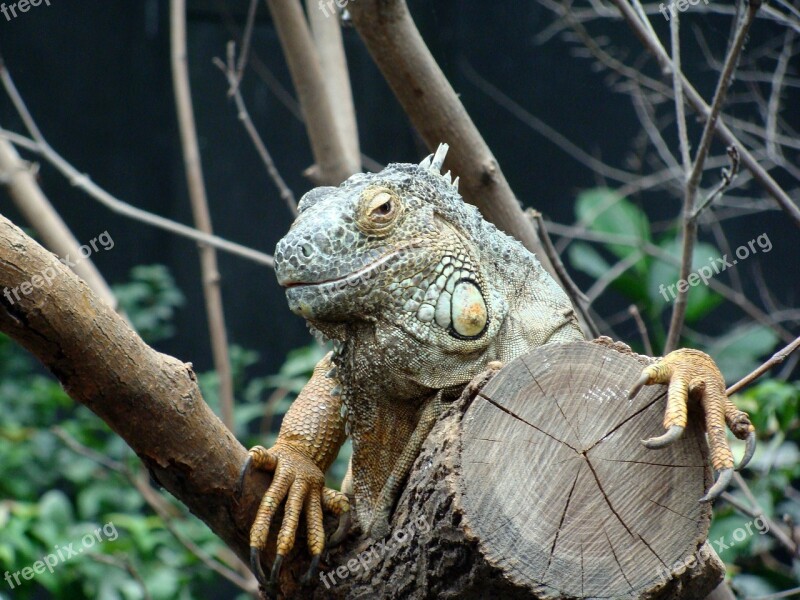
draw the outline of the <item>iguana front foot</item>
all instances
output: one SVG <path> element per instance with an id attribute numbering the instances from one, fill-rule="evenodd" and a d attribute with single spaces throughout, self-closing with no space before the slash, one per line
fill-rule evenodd
<path id="1" fill-rule="evenodd" d="M 270 450 L 258 445 L 250 449 L 248 458 L 242 468 L 238 488 L 241 489 L 245 475 L 251 466 L 258 469 L 274 471 L 273 481 L 262 499 L 250 531 L 251 569 L 267 592 L 275 594 L 283 560 L 293 547 L 301 513 L 305 511 L 309 551 L 312 557 L 309 569 L 301 579 L 301 583 L 308 583 L 315 575 L 325 543 L 325 535 L 323 525 L 323 508 L 340 517 L 340 526 L 336 533 L 343 537 L 340 531 L 349 521 L 346 516 L 350 509 L 349 500 L 344 494 L 324 486 L 324 474 L 312 459 L 290 445 L 279 441 Z M 268 582 L 261 565 L 261 554 L 266 544 L 272 519 L 285 497 L 286 501 L 283 520 L 278 535 L 276 556 Z"/>
<path id="2" fill-rule="evenodd" d="M 715 499 L 725 490 L 733 475 L 734 465 L 733 455 L 726 439 L 725 424 L 729 427 L 737 438 L 746 440 L 746 450 L 738 469 L 745 467 L 754 454 L 756 442 L 755 430 L 746 413 L 738 410 L 725 394 L 725 382 L 713 359 L 703 352 L 691 349 L 681 349 L 673 352 L 644 369 L 640 377 L 629 393 L 630 400 L 646 385 L 659 384 L 669 384 L 667 406 L 663 423 L 667 433 L 641 442 L 650 449 L 663 448 L 681 437 L 687 424 L 687 400 L 690 395 L 700 399 L 705 415 L 705 424 L 711 452 L 712 466 L 719 474 L 716 482 L 700 501 L 709 502 Z"/>

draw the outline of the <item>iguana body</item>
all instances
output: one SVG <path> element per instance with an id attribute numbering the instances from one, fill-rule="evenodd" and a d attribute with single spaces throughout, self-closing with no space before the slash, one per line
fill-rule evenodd
<path id="1" fill-rule="evenodd" d="M 476 208 L 463 202 L 449 174 L 439 173 L 448 147 L 443 146 L 419 165 L 393 164 L 377 174 L 356 174 L 337 188 L 325 187 L 310 191 L 300 202 L 298 219 L 276 248 L 276 271 L 293 312 L 305 317 L 315 334 L 334 340 L 334 349 L 289 410 L 274 448 L 250 450 L 255 467 L 277 469 L 253 527 L 250 540 L 258 573 L 258 550 L 264 546 L 273 512 L 288 493 L 287 510 L 279 535 L 277 568 L 292 545 L 302 506 L 307 512 L 311 554 L 317 559 L 323 548 L 319 503 L 337 513 L 347 512 L 346 497 L 331 490 L 322 490 L 321 474 L 335 458 L 346 432 L 353 438 L 352 470 L 356 515 L 364 531 L 376 537 L 387 533 L 389 513 L 404 480 L 442 405 L 492 361 L 507 362 L 543 344 L 584 339 L 567 296 L 527 249 L 483 219 Z M 722 426 L 722 436 L 711 439 L 714 468 L 731 469 L 733 460 L 724 438 L 725 420 L 737 424 L 737 436 L 753 430 L 745 414 L 725 405 L 724 382 L 715 367 L 679 351 L 646 372 L 640 383 L 668 382 L 676 372 L 683 384 L 671 390 L 665 426 L 671 431 L 656 445 L 679 435 L 686 423 L 686 387 L 700 376 L 714 391 L 714 426 Z"/>

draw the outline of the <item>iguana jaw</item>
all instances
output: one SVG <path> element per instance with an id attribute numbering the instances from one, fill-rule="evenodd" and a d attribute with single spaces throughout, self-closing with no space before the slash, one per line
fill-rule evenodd
<path id="1" fill-rule="evenodd" d="M 302 287 L 314 287 L 321 291 L 330 288 L 335 288 L 339 286 L 355 286 L 367 283 L 379 274 L 387 269 L 394 260 L 401 257 L 412 249 L 425 247 L 421 240 L 412 240 L 396 250 L 387 253 L 379 258 L 352 272 L 341 277 L 316 281 L 305 281 L 289 279 L 278 275 L 278 284 L 287 289 Z"/>
<path id="2" fill-rule="evenodd" d="M 428 247 L 422 239 L 414 239 L 407 242 L 358 269 L 338 278 L 307 281 L 292 279 L 290 275 L 278 272 L 279 284 L 285 288 L 290 310 L 296 314 L 310 320 L 335 321 L 350 320 L 365 306 L 356 299 L 370 296 L 369 291 L 380 287 L 383 274 L 395 271 L 411 253 Z"/>

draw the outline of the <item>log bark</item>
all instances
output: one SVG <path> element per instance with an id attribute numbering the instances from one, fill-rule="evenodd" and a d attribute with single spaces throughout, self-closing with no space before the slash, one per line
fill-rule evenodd
<path id="1" fill-rule="evenodd" d="M 711 509 L 697 502 L 712 481 L 702 429 L 695 418 L 680 442 L 658 452 L 645 449 L 638 440 L 660 432 L 666 387 L 649 387 L 629 403 L 626 392 L 641 370 L 643 362 L 612 347 L 583 342 L 541 348 L 505 367 L 478 395 L 466 392 L 435 427 L 417 461 L 393 519 L 393 533 L 383 541 L 364 540 L 334 554 L 324 568 L 314 598 L 514 598 L 537 599 L 576 598 L 698 599 L 712 591 L 722 578 L 725 568 L 706 541 Z"/>

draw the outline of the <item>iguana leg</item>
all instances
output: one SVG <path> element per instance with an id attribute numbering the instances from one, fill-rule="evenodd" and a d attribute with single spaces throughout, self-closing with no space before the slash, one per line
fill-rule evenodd
<path id="1" fill-rule="evenodd" d="M 412 434 L 394 465 L 392 471 L 384 484 L 375 506 L 374 518 L 366 529 L 366 533 L 375 538 L 385 537 L 389 530 L 389 518 L 393 506 L 399 495 L 402 484 L 418 456 L 424 442 L 434 425 L 444 406 L 442 399 L 443 393 L 441 389 L 425 403 L 421 410 L 420 417 Z"/>
<path id="2" fill-rule="evenodd" d="M 667 405 L 663 423 L 668 432 L 661 436 L 642 441 L 646 447 L 654 449 L 663 447 L 680 438 L 687 424 L 687 401 L 690 396 L 699 397 L 705 414 L 705 424 L 711 452 L 712 467 L 719 473 L 717 481 L 700 501 L 708 502 L 716 498 L 725 490 L 733 474 L 734 462 L 732 453 L 726 439 L 726 423 L 736 437 L 747 441 L 745 454 L 738 469 L 745 467 L 755 451 L 755 430 L 746 413 L 738 410 L 725 394 L 725 382 L 713 359 L 703 352 L 691 349 L 681 349 L 673 352 L 644 369 L 639 379 L 630 391 L 629 398 L 633 398 L 644 385 L 659 384 L 669 384 Z"/>
<path id="3" fill-rule="evenodd" d="M 250 531 L 251 568 L 264 587 L 275 588 L 283 559 L 293 547 L 301 515 L 305 511 L 309 550 L 312 556 L 312 564 L 303 581 L 313 577 L 325 544 L 322 514 L 324 508 L 340 516 L 340 529 L 349 522 L 347 518 L 350 508 L 347 496 L 337 491 L 324 487 L 324 472 L 329 468 L 345 438 L 345 424 L 341 412 L 340 393 L 335 388 L 339 385 L 329 354 L 318 363 L 311 378 L 287 412 L 275 445 L 268 449 L 258 446 L 251 449 L 240 476 L 240 488 L 249 467 L 274 471 L 273 481 L 263 497 Z M 276 558 L 272 568 L 270 580 L 267 584 L 261 565 L 260 554 L 266 544 L 272 519 L 284 498 L 286 502 L 283 520 L 278 534 Z"/>

